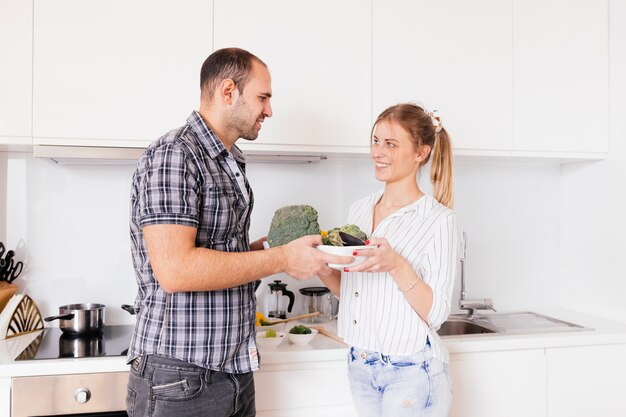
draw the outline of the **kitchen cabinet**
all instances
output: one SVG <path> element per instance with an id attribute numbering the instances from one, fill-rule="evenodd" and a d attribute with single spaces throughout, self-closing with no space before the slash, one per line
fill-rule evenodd
<path id="1" fill-rule="evenodd" d="M 374 0 L 373 15 L 373 118 L 387 107 L 400 102 L 419 101 L 432 110 L 438 110 L 445 126 L 451 134 L 454 147 L 459 151 L 491 154 L 495 151 L 510 151 L 512 144 L 512 64 L 511 59 L 512 1 L 482 0 L 469 2 L 461 0 L 430 1 Z"/>
<path id="2" fill-rule="evenodd" d="M 544 349 L 530 349 L 528 350 L 452 354 L 449 365 L 454 394 L 451 417 L 479 417 L 490 416 L 525 417 L 530 416 L 537 417 L 546 416 L 546 359 Z"/>
<path id="3" fill-rule="evenodd" d="M 606 153 L 608 149 L 608 0 L 580 0 L 573 2 L 565 0 L 514 0 L 513 5 L 513 101 L 514 151 Z"/>
<path id="4" fill-rule="evenodd" d="M 33 5 L 31 1 L 17 0 L 0 0 L 0 51 L 2 51 L 2 61 L 0 65 L 0 144 L 9 144 L 28 145 L 32 144 L 32 51 Z"/>
<path id="5" fill-rule="evenodd" d="M 183 124 L 192 110 L 198 108 L 200 94 L 199 85 L 200 68 L 204 60 L 212 51 L 213 1 L 200 0 L 164 1 L 139 0 L 130 2 L 122 0 L 34 0 L 34 38 L 33 135 L 35 144 L 110 146 L 145 146 L 170 130 Z"/>
<path id="6" fill-rule="evenodd" d="M 272 0 L 268 2 L 236 0 L 216 0 L 214 15 L 214 49 L 235 45 L 251 51 L 267 64 L 272 76 L 272 102 L 274 117 L 266 120 L 257 141 L 250 143 L 240 141 L 242 148 L 250 150 L 312 151 L 367 152 L 369 148 L 369 133 L 371 117 L 371 2 L 362 0 L 298 2 L 287 0 Z"/>
<path id="7" fill-rule="evenodd" d="M 626 416 L 626 397 L 624 397 L 624 388 L 623 377 L 626 373 L 626 345 L 622 344 L 611 345 L 556 348 L 547 350 L 548 378 L 548 417 L 577 417 L 600 416 Z"/>
<path id="8" fill-rule="evenodd" d="M 309 416 L 340 417 L 356 417 L 347 375 L 347 360 L 335 361 L 312 362 L 302 363 L 279 363 L 262 365 L 261 370 L 255 373 L 256 408 L 258 417 L 286 417 Z"/>

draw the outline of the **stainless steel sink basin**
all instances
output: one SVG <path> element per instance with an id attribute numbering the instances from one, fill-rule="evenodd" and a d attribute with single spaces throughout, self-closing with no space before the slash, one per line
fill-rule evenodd
<path id="1" fill-rule="evenodd" d="M 462 314 L 452 314 L 436 333 L 443 337 L 455 337 L 469 335 L 492 334 L 499 335 L 545 333 L 558 332 L 588 331 L 593 329 L 536 313 L 525 311 L 527 312 L 497 313 L 478 314 L 473 316 L 469 316 Z"/>
<path id="2" fill-rule="evenodd" d="M 491 333 L 495 333 L 495 330 L 475 323 L 470 320 L 456 319 L 449 319 L 448 321 L 444 322 L 440 328 L 437 332 L 440 336 L 455 336 L 472 334 Z"/>

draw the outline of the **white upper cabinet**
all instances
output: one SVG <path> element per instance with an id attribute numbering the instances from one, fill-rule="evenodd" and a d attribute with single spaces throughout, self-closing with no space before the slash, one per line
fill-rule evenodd
<path id="1" fill-rule="evenodd" d="M 265 121 L 258 139 L 252 143 L 237 142 L 247 149 L 261 149 L 301 151 L 330 150 L 339 151 L 367 151 L 369 144 L 369 132 L 371 117 L 371 2 L 360 0 L 323 0 L 308 2 L 285 0 L 253 1 L 248 0 L 215 0 L 214 21 L 214 49 L 236 46 L 249 50 L 267 64 L 272 76 L 272 104 L 274 115 Z"/>
<path id="2" fill-rule="evenodd" d="M 33 5 L 31 1 L 21 0 L 0 0 L 0 49 L 1 53 L 0 62 L 0 144 L 30 144 L 32 140 L 32 34 Z"/>
<path id="3" fill-rule="evenodd" d="M 206 0 L 161 1 L 141 0 L 34 0 L 34 86 L 33 133 L 35 144 L 56 144 L 118 146 L 144 146 L 173 128 L 183 125 L 191 111 L 198 108 L 200 92 L 199 83 L 201 64 L 212 51 L 213 3 Z"/>
<path id="4" fill-rule="evenodd" d="M 514 0 L 513 47 L 514 149 L 521 151 L 566 152 L 608 152 L 608 0 Z"/>
<path id="5" fill-rule="evenodd" d="M 446 0 L 440 1 L 374 0 L 373 17 L 373 118 L 388 106 L 407 101 L 420 101 L 429 109 L 438 111 L 456 149 L 487 153 L 500 150 L 510 150 L 512 143 L 512 5 L 511 1 L 489 0 Z"/>

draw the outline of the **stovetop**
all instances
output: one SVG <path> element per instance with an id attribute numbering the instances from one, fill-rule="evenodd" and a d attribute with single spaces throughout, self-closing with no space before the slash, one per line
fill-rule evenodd
<path id="1" fill-rule="evenodd" d="M 47 328 L 26 348 L 14 360 L 29 360 L 50 359 L 69 358 L 125 356 L 128 350 L 133 331 L 135 325 L 117 325 L 115 326 L 105 326 L 102 332 L 93 335 L 73 336 L 65 334 L 58 328 Z"/>

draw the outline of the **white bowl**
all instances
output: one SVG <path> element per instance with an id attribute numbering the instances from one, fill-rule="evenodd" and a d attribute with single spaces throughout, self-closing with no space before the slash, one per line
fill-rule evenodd
<path id="1" fill-rule="evenodd" d="M 311 329 L 311 333 L 309 334 L 297 334 L 287 333 L 288 338 L 290 342 L 296 345 L 300 345 L 302 346 L 307 344 L 311 342 L 315 337 L 318 332 L 316 329 Z"/>
<path id="2" fill-rule="evenodd" d="M 284 321 L 283 323 L 274 324 L 270 325 L 256 326 L 255 327 L 257 333 L 262 332 L 264 332 L 270 329 L 272 329 L 278 332 L 283 330 L 285 326 L 285 325 Z"/>
<path id="3" fill-rule="evenodd" d="M 276 337 L 266 337 L 267 332 L 263 331 L 264 332 L 257 332 L 256 337 L 256 341 L 257 345 L 266 348 L 274 348 L 280 345 L 285 338 L 285 332 L 276 331 Z"/>
<path id="4" fill-rule="evenodd" d="M 345 268 L 353 267 L 363 262 L 367 258 L 364 256 L 353 256 L 352 253 L 356 250 L 371 250 L 375 248 L 374 246 L 342 246 L 322 245 L 318 245 L 316 248 L 323 252 L 334 255 L 345 256 L 354 258 L 353 262 L 346 264 L 339 264 L 329 263 L 328 266 L 335 269 L 342 270 Z"/>

